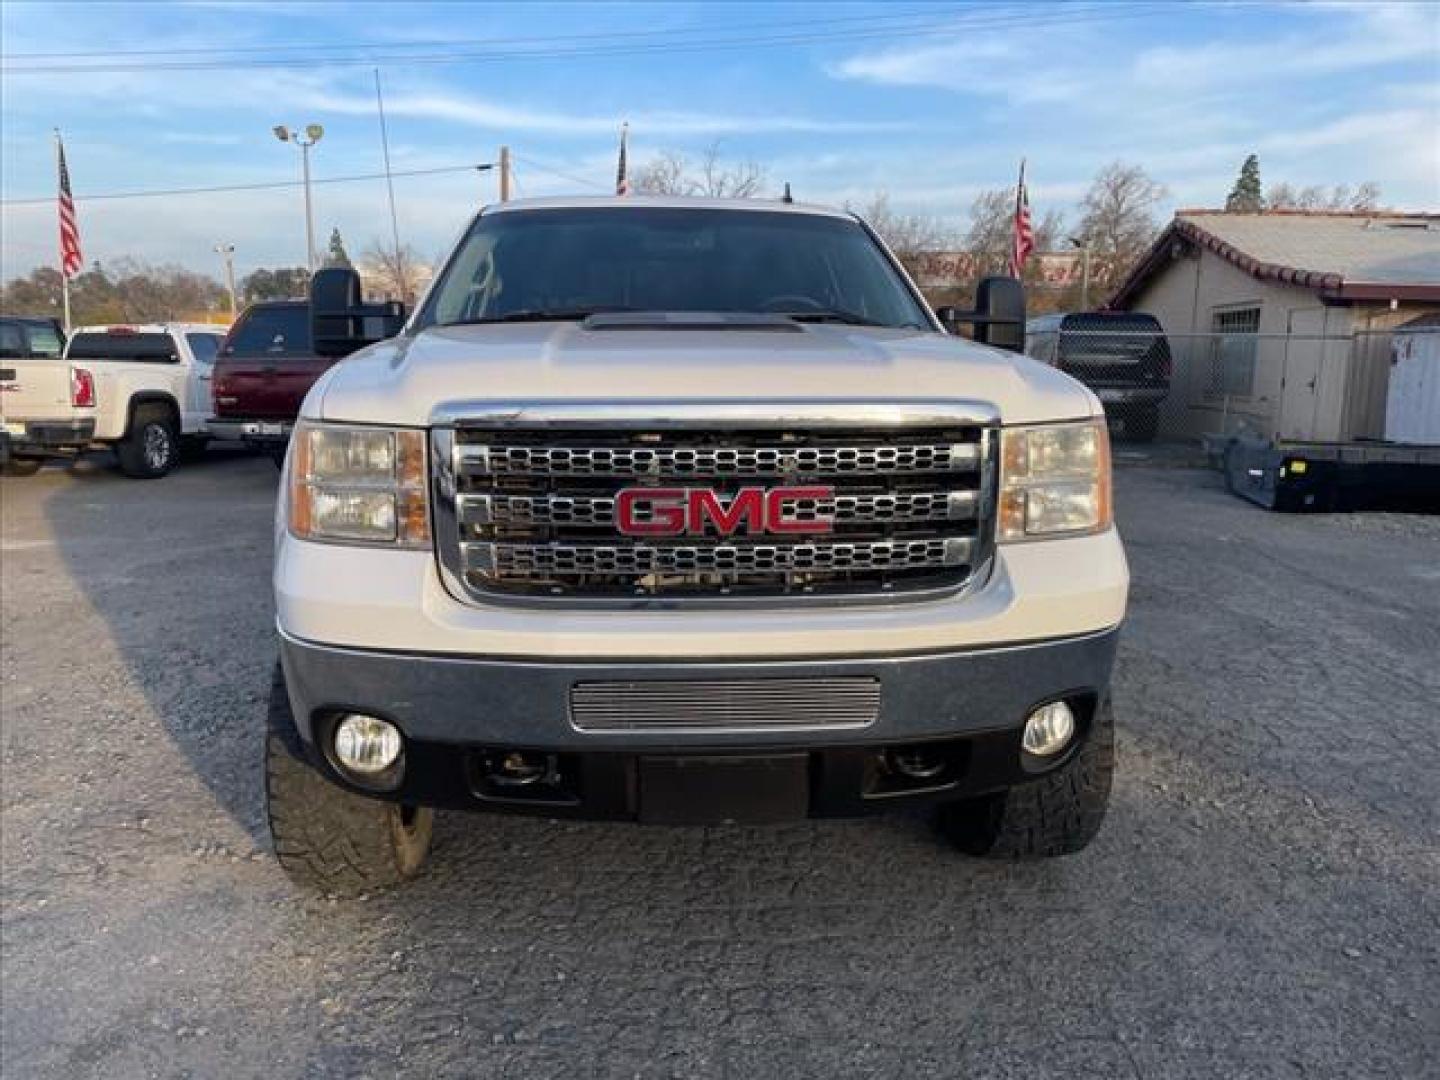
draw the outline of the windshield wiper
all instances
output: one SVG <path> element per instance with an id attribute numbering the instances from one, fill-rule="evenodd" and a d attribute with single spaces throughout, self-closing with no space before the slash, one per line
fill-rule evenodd
<path id="1" fill-rule="evenodd" d="M 634 309 L 618 306 L 592 306 L 588 307 L 520 309 L 494 315 L 455 320 L 437 325 L 446 326 L 471 325 L 516 322 L 562 321 L 581 321 L 597 313 L 622 312 Z"/>
<path id="2" fill-rule="evenodd" d="M 818 309 L 793 312 L 780 312 L 774 313 L 797 322 L 836 323 L 865 326 L 883 326 L 887 324 L 856 313 L 837 309 Z"/>

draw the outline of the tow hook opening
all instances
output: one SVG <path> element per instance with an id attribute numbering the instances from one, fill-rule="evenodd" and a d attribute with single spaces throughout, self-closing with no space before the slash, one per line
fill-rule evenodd
<path id="1" fill-rule="evenodd" d="M 470 757 L 471 790 L 481 799 L 504 802 L 525 802 L 571 804 L 578 802 L 577 770 L 569 755 L 546 751 L 514 748 L 491 748 L 480 750 Z"/>
<path id="2" fill-rule="evenodd" d="M 954 786 L 964 773 L 967 744 L 963 741 L 904 744 L 882 748 L 875 753 L 870 763 L 865 790 L 866 798 L 895 796 L 940 790 Z"/>

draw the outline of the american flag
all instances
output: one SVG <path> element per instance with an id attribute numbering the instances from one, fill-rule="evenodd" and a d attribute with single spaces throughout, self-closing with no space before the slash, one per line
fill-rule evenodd
<path id="1" fill-rule="evenodd" d="M 56 136 L 58 156 L 58 180 L 59 184 L 58 199 L 60 257 L 62 273 L 67 278 L 75 277 L 83 268 L 83 259 L 80 244 L 77 218 L 63 145 L 57 131 Z"/>
<path id="2" fill-rule="evenodd" d="M 1013 242 L 1010 266 L 1011 276 L 1019 279 L 1022 275 L 1025 263 L 1035 246 L 1035 241 L 1025 180 L 1025 163 L 1022 159 L 1017 190 L 1013 235 Z"/>
<path id="3" fill-rule="evenodd" d="M 627 146 L 628 124 L 622 125 L 622 129 L 619 149 L 616 184 L 616 195 L 623 196 L 630 194 L 630 186 L 627 173 Z"/>

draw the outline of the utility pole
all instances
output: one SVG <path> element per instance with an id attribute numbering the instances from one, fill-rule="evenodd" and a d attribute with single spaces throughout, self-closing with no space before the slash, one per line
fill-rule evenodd
<path id="1" fill-rule="evenodd" d="M 374 77 L 386 180 L 387 184 L 389 206 L 397 281 L 402 300 L 407 304 L 413 303 L 414 299 L 410 294 L 409 277 L 401 247 L 388 142 L 388 129 L 385 115 L 379 68 L 374 68 Z"/>
<path id="2" fill-rule="evenodd" d="M 272 129 L 275 136 L 279 141 L 292 143 L 300 148 L 302 156 L 302 170 L 307 248 L 307 272 L 314 275 L 316 264 L 310 173 L 308 153 L 310 148 L 320 141 L 324 133 L 323 125 L 311 124 L 304 129 L 305 139 L 299 133 L 280 124 Z"/>
<path id="3" fill-rule="evenodd" d="M 224 262 L 226 286 L 228 291 L 230 311 L 232 322 L 238 317 L 238 300 L 234 270 L 234 262 L 233 257 L 235 249 L 234 244 L 218 243 L 214 247 L 214 251 L 222 256 Z"/>
<path id="4" fill-rule="evenodd" d="M 510 150 L 508 146 L 501 146 L 499 152 L 499 168 L 500 172 L 499 185 L 499 197 L 501 202 L 509 201 L 511 194 L 511 167 Z"/>

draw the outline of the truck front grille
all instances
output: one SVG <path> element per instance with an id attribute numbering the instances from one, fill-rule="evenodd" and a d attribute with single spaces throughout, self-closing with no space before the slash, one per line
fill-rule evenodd
<path id="1" fill-rule="evenodd" d="M 625 419 L 573 426 L 467 421 L 433 429 L 437 540 L 451 587 L 473 599 L 637 602 L 886 596 L 963 586 L 988 559 L 992 543 L 996 429 L 987 417 L 959 417 L 943 424 L 928 416 L 925 424 L 786 423 L 783 428 Z M 659 501 L 684 502 L 684 524 L 665 536 L 642 528 L 658 520 L 646 491 Z M 759 504 L 778 488 L 801 489 L 787 499 L 777 520 Z M 624 534 L 621 491 L 647 504 Z M 755 501 L 747 512 L 733 517 L 747 497 Z M 690 502 L 708 503 L 697 518 Z"/>

